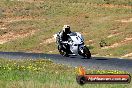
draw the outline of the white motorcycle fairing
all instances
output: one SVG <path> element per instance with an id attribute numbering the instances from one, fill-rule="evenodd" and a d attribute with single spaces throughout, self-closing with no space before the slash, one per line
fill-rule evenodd
<path id="1" fill-rule="evenodd" d="M 68 33 L 69 37 L 68 41 L 61 42 L 64 44 L 64 47 L 66 43 L 67 44 L 70 46 L 70 52 L 66 52 L 59 48 L 58 51 L 59 49 L 60 54 L 64 56 L 68 54 L 71 55 L 80 55 L 84 57 L 90 58 L 91 56 L 91 54 L 89 50 L 84 44 L 84 39 L 82 35 L 78 32 L 71 32 L 69 35 Z M 56 42 L 58 42 L 57 39 L 58 41 L 57 36 L 59 36 L 59 34 L 53 36 L 56 38 Z"/>
<path id="2" fill-rule="evenodd" d="M 83 37 L 79 34 L 81 33 L 75 32 L 70 34 L 69 33 L 70 40 L 68 44 L 70 45 L 70 49 L 73 54 L 75 55 L 79 54 L 78 53 L 80 49 L 83 54 L 83 50 L 84 44 L 83 46 L 84 41 Z"/>

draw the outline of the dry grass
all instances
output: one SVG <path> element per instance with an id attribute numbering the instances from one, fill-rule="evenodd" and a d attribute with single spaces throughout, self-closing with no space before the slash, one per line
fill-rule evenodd
<path id="1" fill-rule="evenodd" d="M 12 40 L 14 41 L 9 41 L 0 46 L 0 50 L 3 51 L 21 51 L 38 52 L 49 53 L 49 51 L 52 51 L 52 53 L 56 53 L 57 49 L 55 43 L 51 37 L 53 35 L 62 29 L 63 24 L 67 24 L 71 25 L 72 31 L 76 31 L 81 32 L 84 36 L 85 40 L 85 44 L 93 47 L 93 49 L 91 49 L 92 54 L 97 54 L 103 56 L 105 56 L 111 54 L 115 56 L 119 57 L 124 55 L 124 53 L 118 51 L 120 47 L 127 47 L 132 42 L 126 42 L 119 44 L 121 46 L 111 47 L 109 48 L 107 53 L 106 51 L 99 46 L 99 44 L 101 40 L 105 40 L 106 41 L 108 46 L 105 47 L 107 47 L 112 46 L 125 40 L 125 38 L 131 38 L 132 33 L 131 30 L 132 25 L 131 18 L 131 1 L 117 0 L 116 1 L 112 0 L 105 0 L 107 1 L 100 0 L 96 1 L 90 0 L 51 0 L 45 1 L 41 0 L 37 1 L 32 0 L 24 1 L 25 0 L 19 1 L 4 1 L 4 0 L 0 2 L 0 6 L 3 7 L 1 16 L 0 21 L 0 34 L 3 36 L 10 33 L 16 33 L 14 37 L 20 34 L 20 30 L 23 30 L 24 36 L 29 32 L 30 33 L 27 28 L 32 28 L 36 30 L 38 29 L 40 30 L 36 32 L 32 35 L 29 35 L 25 37 L 22 37 L 21 40 L 17 37 Z M 131 48 L 126 48 L 127 52 L 127 54 L 131 52 Z M 113 52 L 113 50 L 120 53 L 118 55 Z"/>

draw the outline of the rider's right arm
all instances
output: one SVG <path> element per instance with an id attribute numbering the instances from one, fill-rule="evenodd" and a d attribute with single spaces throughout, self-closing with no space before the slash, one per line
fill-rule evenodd
<path id="1" fill-rule="evenodd" d="M 62 37 L 61 39 L 62 34 L 61 31 L 57 33 L 57 37 L 56 42 L 60 44 L 62 41 Z"/>
<path id="2" fill-rule="evenodd" d="M 63 33 L 61 32 L 58 33 L 58 38 L 60 42 L 62 41 L 62 37 Z"/>

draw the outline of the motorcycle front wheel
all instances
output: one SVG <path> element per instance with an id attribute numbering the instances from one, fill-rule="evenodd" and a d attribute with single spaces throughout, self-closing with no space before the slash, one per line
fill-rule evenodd
<path id="1" fill-rule="evenodd" d="M 90 59 L 91 57 L 91 53 L 87 47 L 85 45 L 83 51 L 84 52 L 82 56 L 85 58 L 86 58 Z"/>

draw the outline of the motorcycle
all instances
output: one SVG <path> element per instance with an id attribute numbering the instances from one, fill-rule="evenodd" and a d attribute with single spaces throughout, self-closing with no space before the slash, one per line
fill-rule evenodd
<path id="1" fill-rule="evenodd" d="M 91 54 L 89 50 L 84 44 L 84 39 L 82 35 L 78 32 L 70 32 L 72 33 L 68 34 L 69 38 L 68 37 L 68 41 L 61 42 L 62 45 L 60 47 L 59 42 L 59 36 L 60 38 L 59 33 L 55 34 L 54 36 L 56 40 L 56 42 L 58 46 L 58 50 L 61 55 L 64 56 L 69 57 L 67 56 L 74 55 L 79 55 L 84 57 L 85 58 L 91 58 Z"/>

